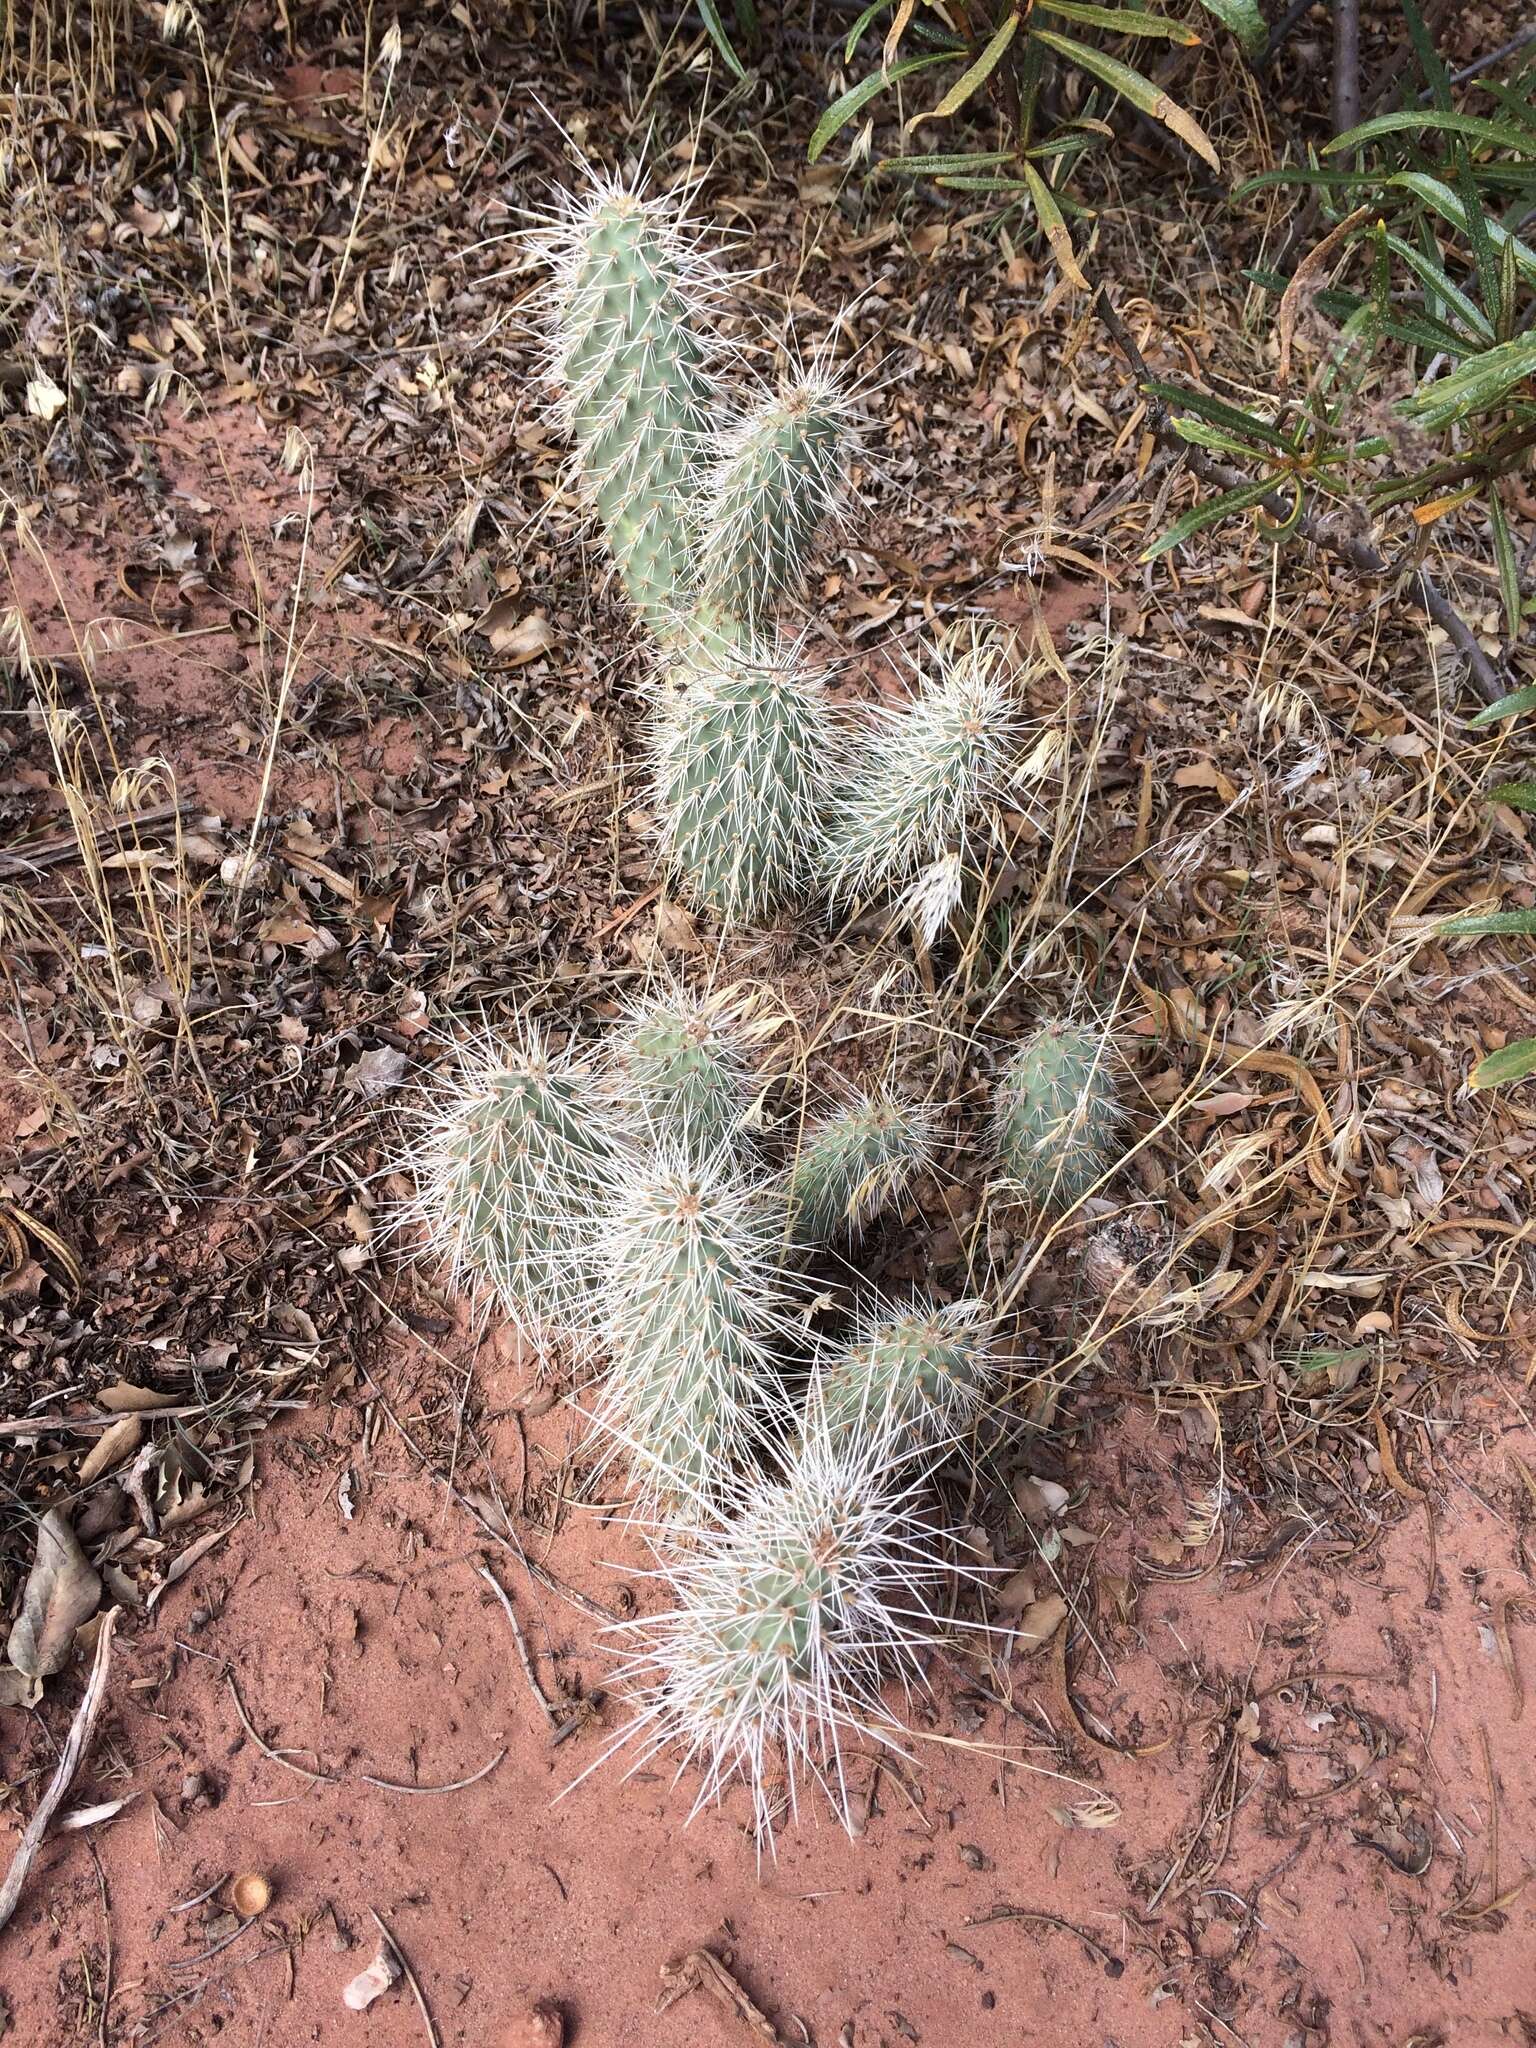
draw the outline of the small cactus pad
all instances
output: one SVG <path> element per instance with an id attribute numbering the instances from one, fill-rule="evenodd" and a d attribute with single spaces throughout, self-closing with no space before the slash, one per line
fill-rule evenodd
<path id="1" fill-rule="evenodd" d="M 1111 1042 L 1103 1032 L 1075 1023 L 1053 1022 L 1042 1025 L 1009 1061 L 999 1085 L 997 1104 L 997 1142 L 1003 1165 L 1025 1200 L 1040 1211 L 1074 1208 L 1113 1167 L 1115 1134 L 1120 1119 Z"/>
<path id="2" fill-rule="evenodd" d="M 984 1303 L 972 1299 L 941 1307 L 929 1301 L 917 1300 L 899 1311 L 886 1305 L 866 1317 L 855 1340 L 823 1361 L 813 1382 L 812 1395 L 832 1436 L 886 1427 L 887 1421 L 909 1434 L 915 1451 L 949 1445 L 969 1427 L 982 1406 L 995 1371 L 989 1353 L 990 1319 Z"/>
<path id="3" fill-rule="evenodd" d="M 878 1211 L 906 1190 L 933 1155 L 932 1117 L 923 1106 L 903 1101 L 888 1088 L 880 1087 L 839 1108 L 805 1133 L 788 1178 L 789 1238 L 804 1248 L 857 1236 Z"/>

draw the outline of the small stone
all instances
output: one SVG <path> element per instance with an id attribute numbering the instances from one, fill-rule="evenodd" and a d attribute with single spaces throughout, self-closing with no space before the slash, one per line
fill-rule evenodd
<path id="1" fill-rule="evenodd" d="M 558 2007 L 552 2001 L 540 2000 L 524 2015 L 513 2023 L 503 2038 L 501 2048 L 564 2048 L 566 2034 L 564 2018 Z"/>

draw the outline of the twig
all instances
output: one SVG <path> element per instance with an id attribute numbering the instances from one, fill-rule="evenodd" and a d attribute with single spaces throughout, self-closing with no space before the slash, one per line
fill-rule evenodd
<path id="1" fill-rule="evenodd" d="M 1485 702 L 1494 703 L 1506 693 L 1500 675 L 1463 619 L 1422 568 L 1397 568 L 1371 543 L 1314 514 L 1306 514 L 1293 529 L 1312 544 L 1370 578 L 1388 580 L 1412 574 L 1413 582 L 1404 581 L 1403 592 L 1443 631 L 1467 662 L 1470 677 Z M 1254 479 L 1181 440 L 1172 425 L 1166 406 L 1155 396 L 1146 393 L 1147 423 L 1157 441 L 1181 453 L 1190 471 L 1202 480 L 1228 491 L 1250 485 Z M 1107 288 L 1101 288 L 1096 298 L 1097 313 L 1140 382 L 1150 381 L 1153 374 L 1114 306 Z M 1288 523 L 1294 507 L 1277 491 L 1261 500 L 1262 507 L 1277 523 Z"/>
<path id="2" fill-rule="evenodd" d="M 375 1909 L 370 1906 L 370 1914 L 399 1966 L 413 1994 L 427 2031 L 430 2048 L 440 2048 L 439 2038 L 419 1983 L 409 1961 L 394 1936 Z"/>
<path id="3" fill-rule="evenodd" d="M 1315 0 L 1292 0 L 1284 14 L 1270 32 L 1267 42 L 1254 63 L 1255 75 L 1262 76 L 1301 20 L 1310 11 Z"/>
<path id="4" fill-rule="evenodd" d="M 112 1638 L 120 1609 L 112 1608 L 104 1615 L 98 1631 L 94 1656 L 87 1684 L 53 1777 L 24 1829 L 0 1893 L 0 1932 L 5 1928 L 14 1912 L 27 1876 L 53 1816 L 68 1791 L 88 1745 L 105 1694 Z"/>
<path id="5" fill-rule="evenodd" d="M 226 1667 L 225 1675 L 238 1716 L 247 1734 L 266 1758 L 283 1768 L 309 1781 L 334 1784 L 340 1781 L 330 1774 L 310 1769 L 291 1760 L 291 1756 L 273 1748 L 262 1739 L 251 1722 L 241 1699 L 232 1670 Z"/>
<path id="6" fill-rule="evenodd" d="M 1117 1977 L 1124 1973 L 1124 1962 L 1085 1931 L 1070 1921 L 1050 1913 L 1003 1904 L 995 1907 L 987 1915 L 970 1917 L 964 1924 L 969 1927 L 980 1927 L 1015 1919 L 1047 1925 L 1074 1936 L 1104 1964 L 1106 1976 Z"/>
<path id="7" fill-rule="evenodd" d="M 503 1748 L 481 1769 L 469 1777 L 441 1785 L 422 1785 L 391 1781 L 364 1773 L 359 1773 L 360 1781 L 370 1786 L 390 1792 L 422 1796 L 455 1792 L 478 1783 L 496 1769 L 508 1752 Z"/>
<path id="8" fill-rule="evenodd" d="M 1359 47 L 1360 39 L 1359 0 L 1333 0 L 1333 56 L 1332 109 L 1333 131 L 1336 137 L 1359 123 L 1361 95 Z"/>
<path id="9" fill-rule="evenodd" d="M 476 1567 L 477 1573 L 496 1595 L 508 1619 L 528 1683 L 552 1731 L 558 1731 L 559 1721 L 550 1701 L 540 1686 L 524 1634 L 508 1594 L 487 1565 L 481 1563 Z"/>

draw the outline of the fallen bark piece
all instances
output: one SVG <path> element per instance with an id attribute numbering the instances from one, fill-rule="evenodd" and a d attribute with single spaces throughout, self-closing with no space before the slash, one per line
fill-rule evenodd
<path id="1" fill-rule="evenodd" d="M 708 1949 L 699 1948 L 688 1952 L 682 1957 L 662 1966 L 662 1994 L 658 2002 L 658 2011 L 662 2012 L 691 1991 L 703 1990 L 722 2004 L 772 2048 L 786 2048 L 775 2026 L 749 1996 L 725 1964 Z"/>

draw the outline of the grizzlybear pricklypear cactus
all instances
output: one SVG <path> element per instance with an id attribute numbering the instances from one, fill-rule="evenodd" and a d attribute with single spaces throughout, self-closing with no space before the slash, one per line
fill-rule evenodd
<path id="1" fill-rule="evenodd" d="M 759 1842 L 772 1841 L 776 1766 L 782 1761 L 793 1813 L 806 1774 L 822 1784 L 845 1825 L 851 1818 L 841 1745 L 846 1736 L 892 1740 L 899 1729 L 880 1694 L 890 1677 L 920 1688 L 925 1682 L 919 1657 L 942 1636 L 946 1578 L 958 1577 L 924 1496 L 931 1464 L 889 1427 L 833 1438 L 812 1416 L 781 1478 L 760 1478 L 751 1488 L 733 1524 L 673 1567 L 678 1604 L 670 1611 L 626 1626 L 643 1644 L 620 1677 L 639 1698 L 639 1712 L 621 1740 L 641 1747 L 634 1769 L 668 1746 L 703 1768 L 694 1813 L 718 1799 L 733 1780 L 744 1780 L 753 1801 Z"/>
<path id="2" fill-rule="evenodd" d="M 699 538 L 705 605 L 723 617 L 758 625 L 801 586 L 817 532 L 839 515 L 845 494 L 850 433 L 850 404 L 840 385 L 825 366 L 818 367 L 751 411 L 722 437 L 718 459 L 710 473 Z"/>
<path id="3" fill-rule="evenodd" d="M 410 1214 L 426 1226 L 430 1250 L 446 1257 L 456 1278 L 487 1291 L 530 1337 L 545 1345 L 579 1345 L 590 1330 L 594 1219 L 614 1163 L 614 1139 L 569 1056 L 553 1056 L 538 1033 L 528 1031 L 504 1044 L 479 1043 L 462 1051 L 456 1071 L 422 1120 L 410 1159 L 418 1191 Z"/>
<path id="4" fill-rule="evenodd" d="M 714 662 L 680 665 L 655 707 L 650 736 L 658 819 L 667 855 L 698 901 L 729 923 L 761 922 L 801 900 L 812 885 L 839 756 L 839 735 L 823 684 L 792 645 L 751 651 L 743 647 Z"/>
<path id="5" fill-rule="evenodd" d="M 1011 1059 L 1000 1081 L 997 1100 L 997 1144 L 1003 1164 L 1022 1197 L 1038 1211 L 1065 1210 L 1077 1205 L 1115 1165 L 1114 1139 L 1119 1120 L 1112 1043 L 1103 1032 L 1077 1023 L 1053 1022 L 1042 1025 Z"/>
<path id="6" fill-rule="evenodd" d="M 970 839 L 983 810 L 1003 796 L 1023 732 L 1023 714 L 1010 685 L 1002 643 L 976 625 L 951 634 L 908 705 L 872 710 L 853 753 L 844 793 L 837 804 L 824 853 L 824 876 L 834 903 L 854 904 L 882 892 L 898 896 L 932 941 L 960 900 L 968 873 L 975 869 Z"/>
<path id="7" fill-rule="evenodd" d="M 713 995 L 698 998 L 679 989 L 636 1007 L 609 1040 L 608 1055 L 615 1115 L 644 1142 L 657 1137 L 679 1148 L 686 1158 L 706 1161 L 723 1152 L 740 1131 L 750 1105 L 748 1071 L 738 1017 L 729 998 Z"/>
<path id="8" fill-rule="evenodd" d="M 817 1369 L 809 1401 L 833 1439 L 890 1427 L 922 1446 L 938 1449 L 954 1443 L 979 1415 L 996 1370 L 990 1355 L 991 1319 L 984 1302 L 969 1299 L 944 1306 L 919 1298 L 902 1308 L 878 1303 L 861 1318 L 862 1326 L 852 1342 L 832 1352 Z"/>
<path id="9" fill-rule="evenodd" d="M 693 521 L 712 455 L 712 425 L 719 407 L 701 320 L 716 284 L 711 266 L 696 252 L 674 201 L 643 194 L 617 181 L 600 181 L 543 234 L 557 273 L 551 369 L 578 457 L 580 476 L 631 601 L 652 630 L 666 635 L 691 613 L 696 595 Z"/>
<path id="10" fill-rule="evenodd" d="M 933 1150 L 933 1119 L 924 1106 L 903 1100 L 889 1088 L 883 1086 L 859 1095 L 806 1130 L 787 1178 L 788 1240 L 799 1246 L 817 1246 L 857 1237 L 876 1213 L 903 1192 L 931 1161 Z"/>
<path id="11" fill-rule="evenodd" d="M 611 1364 L 596 1418 L 629 1453 L 641 1513 L 685 1527 L 707 1523 L 746 1455 L 782 1421 L 784 1402 L 778 1368 L 790 1315 L 777 1260 L 776 1220 L 758 1188 L 735 1175 L 723 1158 L 702 1163 L 663 1143 L 654 1157 L 632 1163 L 600 1225 L 603 1276 L 602 1325 Z"/>

